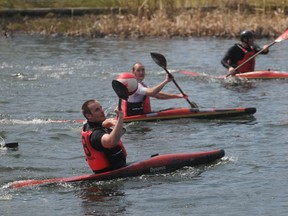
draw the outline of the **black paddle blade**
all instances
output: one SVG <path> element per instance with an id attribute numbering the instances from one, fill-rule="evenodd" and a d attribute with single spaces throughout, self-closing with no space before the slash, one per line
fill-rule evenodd
<path id="1" fill-rule="evenodd" d="M 155 63 L 159 65 L 161 67 L 165 69 L 166 69 L 167 65 L 167 63 L 166 59 L 162 54 L 156 53 L 150 53 L 151 56 Z"/>
<path id="2" fill-rule="evenodd" d="M 122 99 L 127 100 L 129 95 L 127 87 L 122 83 L 120 81 L 114 80 L 112 82 L 112 86 L 115 92 L 119 98 L 118 105 L 118 109 L 121 110 L 122 110 Z"/>
<path id="3" fill-rule="evenodd" d="M 120 81 L 114 80 L 112 82 L 112 86 L 115 92 L 120 99 L 122 99 L 127 100 L 129 95 L 127 87 L 122 83 Z"/>
<path id="4" fill-rule="evenodd" d="M 16 142 L 12 142 L 14 143 L 7 143 L 3 146 L 5 147 L 10 148 L 17 148 L 18 147 L 18 143 Z"/>

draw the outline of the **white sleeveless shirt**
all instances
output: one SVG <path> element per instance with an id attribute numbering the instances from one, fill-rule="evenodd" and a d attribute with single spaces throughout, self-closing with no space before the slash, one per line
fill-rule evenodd
<path id="1" fill-rule="evenodd" d="M 145 99 L 146 93 L 148 88 L 144 86 L 146 84 L 142 83 L 138 83 L 138 87 L 137 91 L 133 94 L 129 96 L 127 101 L 131 103 L 136 103 L 143 102 Z"/>

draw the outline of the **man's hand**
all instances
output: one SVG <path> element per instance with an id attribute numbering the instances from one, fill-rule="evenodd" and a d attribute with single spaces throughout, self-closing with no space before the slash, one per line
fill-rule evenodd
<path id="1" fill-rule="evenodd" d="M 236 70 L 232 67 L 230 67 L 228 71 L 228 76 L 231 75 L 231 76 L 235 76 L 235 74 L 239 73 L 236 71 L 238 70 Z"/>
<path id="2" fill-rule="evenodd" d="M 106 119 L 106 120 L 102 122 L 102 126 L 106 128 L 109 128 L 114 126 L 116 122 L 116 119 L 110 118 L 108 119 Z"/>

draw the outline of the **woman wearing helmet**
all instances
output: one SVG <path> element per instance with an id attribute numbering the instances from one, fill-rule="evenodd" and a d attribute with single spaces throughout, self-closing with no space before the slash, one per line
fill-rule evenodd
<path id="1" fill-rule="evenodd" d="M 235 69 L 237 66 L 244 62 L 256 53 L 260 51 L 262 49 L 256 44 L 254 44 L 254 34 L 250 31 L 242 31 L 240 34 L 240 39 L 241 43 L 237 43 L 230 47 L 222 59 L 221 62 L 224 67 L 228 69 L 229 75 L 234 75 L 238 73 L 243 73 L 247 72 L 254 71 L 255 67 L 255 58 L 252 59 L 245 64 L 241 67 L 236 70 Z M 264 45 L 266 46 L 263 46 L 264 51 L 260 53 L 262 54 L 266 54 L 269 52 L 268 47 L 268 45 Z"/>

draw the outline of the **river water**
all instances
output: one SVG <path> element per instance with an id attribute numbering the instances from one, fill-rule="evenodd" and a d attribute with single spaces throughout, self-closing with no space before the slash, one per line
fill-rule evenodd
<path id="1" fill-rule="evenodd" d="M 287 155 L 288 125 L 288 80 L 265 80 L 237 82 L 208 79 L 198 79 L 177 73 L 181 69 L 207 73 L 213 75 L 221 75 L 226 72 L 220 64 L 221 55 L 237 40 L 231 39 L 197 38 L 189 39 L 152 39 L 130 40 L 106 39 L 60 38 L 17 36 L 13 38 L 0 38 L 1 61 L 0 66 L 0 135 L 7 142 L 19 142 L 19 148 L 14 150 L 0 149 L 0 197 L 1 215 L 158 215 L 286 215 L 288 208 L 288 159 Z M 122 137 L 128 152 L 128 161 L 145 159 L 155 153 L 191 152 L 218 149 L 224 149 L 227 155 L 217 163 L 205 167 L 186 168 L 172 173 L 138 177 L 101 182 L 74 184 L 56 184 L 18 189 L 7 188 L 10 182 L 34 178 L 39 179 L 76 176 L 91 173 L 85 161 L 80 139 L 81 125 L 73 120 L 82 119 L 80 108 L 84 101 L 91 98 L 97 98 L 105 108 L 108 116 L 113 116 L 114 108 L 117 104 L 117 98 L 111 87 L 111 81 L 121 72 L 130 71 L 133 63 L 140 61 L 145 64 L 147 73 L 146 82 L 151 86 L 165 79 L 165 71 L 152 61 L 149 52 L 161 52 L 167 59 L 168 67 L 183 90 L 201 107 L 256 107 L 257 111 L 254 117 L 244 117 L 233 119 L 211 120 L 179 120 L 158 122 L 126 124 L 127 133 Z M 257 57 L 257 69 L 271 69 L 288 71 L 287 60 L 287 41 L 272 46 L 269 55 Z M 187 101 L 181 99 L 164 101 L 152 100 L 153 110 L 175 107 L 188 107 Z M 178 93 L 173 83 L 169 83 L 164 90 L 170 92 Z M 260 46 L 272 41 L 259 40 Z M 54 122 L 54 120 L 72 120 L 67 122 Z"/>

